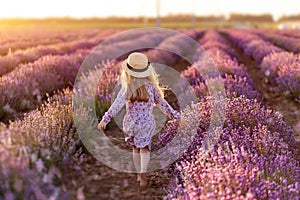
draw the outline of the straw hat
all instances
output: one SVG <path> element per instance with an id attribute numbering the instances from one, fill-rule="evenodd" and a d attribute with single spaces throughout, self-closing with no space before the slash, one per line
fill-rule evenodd
<path id="1" fill-rule="evenodd" d="M 122 64 L 122 68 L 130 75 L 136 77 L 141 78 L 149 76 L 152 72 L 153 68 L 146 55 L 142 53 L 136 52 L 134 52 L 129 55 L 127 59 L 124 60 Z"/>

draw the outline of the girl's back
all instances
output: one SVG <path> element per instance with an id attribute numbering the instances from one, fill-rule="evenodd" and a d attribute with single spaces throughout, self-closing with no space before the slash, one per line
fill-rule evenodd
<path id="1" fill-rule="evenodd" d="M 180 118 L 180 113 L 173 109 L 163 97 L 163 93 L 162 89 L 159 85 L 158 76 L 145 55 L 140 53 L 132 53 L 122 64 L 121 82 L 122 86 L 115 100 L 109 109 L 104 115 L 102 120 L 106 125 L 116 113 L 126 104 L 126 113 L 123 122 L 123 130 L 125 133 L 125 139 L 128 144 L 127 139 L 134 138 L 129 145 L 141 148 L 147 146 L 151 149 L 150 142 L 156 127 L 155 119 L 152 113 L 154 104 L 156 104 L 168 117 L 177 119 Z"/>

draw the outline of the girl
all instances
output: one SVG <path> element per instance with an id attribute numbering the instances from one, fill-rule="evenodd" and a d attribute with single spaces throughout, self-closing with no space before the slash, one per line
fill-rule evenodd
<path id="1" fill-rule="evenodd" d="M 152 113 L 154 103 L 159 106 L 160 109 L 172 119 L 180 119 L 180 113 L 173 109 L 164 98 L 163 88 L 159 86 L 158 76 L 148 60 L 147 56 L 138 52 L 134 52 L 129 55 L 128 58 L 123 61 L 121 73 L 121 84 L 122 86 L 115 100 L 107 111 L 98 125 L 99 130 L 104 130 L 107 124 L 116 113 L 126 104 L 126 113 L 123 122 L 123 129 L 127 145 L 132 146 L 133 154 L 133 159 L 134 165 L 138 173 L 137 181 L 140 181 L 140 187 L 145 189 L 147 185 L 146 174 L 147 168 L 150 160 L 151 140 L 156 126 L 154 117 Z"/>

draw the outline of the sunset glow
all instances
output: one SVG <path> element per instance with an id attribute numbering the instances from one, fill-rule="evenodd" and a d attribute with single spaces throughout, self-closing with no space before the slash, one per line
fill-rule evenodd
<path id="1" fill-rule="evenodd" d="M 0 12 L 0 18 L 12 18 L 16 17 L 29 18 L 60 17 L 73 17 L 77 18 L 88 17 L 126 16 L 156 16 L 156 0 L 128 0 L 124 1 L 116 0 L 88 0 L 84 1 L 60 0 L 45 1 L 31 0 L 21 1 L 23 0 L 11 0 L 1 4 Z M 285 15 L 298 14 L 299 12 L 299 6 L 295 6 L 300 3 L 296 0 L 280 1 L 282 0 L 245 0 L 241 1 L 237 0 L 212 0 L 208 1 L 194 0 L 180 1 L 182 0 L 161 0 L 161 12 L 160 10 L 161 15 L 184 13 L 194 13 L 197 15 L 227 15 L 232 12 L 240 13 L 255 14 L 269 13 L 273 15 L 275 19 L 285 14 Z"/>

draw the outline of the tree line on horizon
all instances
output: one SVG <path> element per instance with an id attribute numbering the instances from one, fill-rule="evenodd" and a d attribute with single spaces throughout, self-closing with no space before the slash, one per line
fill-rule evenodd
<path id="1" fill-rule="evenodd" d="M 83 18 L 61 17 L 37 18 L 30 18 L 32 19 L 24 18 L 14 18 L 0 19 L 0 23 L 9 23 L 13 24 L 20 23 L 26 23 L 29 19 L 29 21 L 37 24 L 42 23 L 65 23 L 65 24 L 74 22 L 79 23 L 93 23 L 97 22 L 110 23 L 156 23 L 156 17 L 147 17 L 143 16 L 135 17 L 129 17 L 111 16 L 103 18 L 97 17 Z M 166 23 L 187 22 L 191 22 L 191 20 L 198 22 L 259 22 L 265 22 L 269 23 L 276 22 L 271 14 L 264 14 L 256 15 L 248 14 L 232 13 L 227 17 L 220 15 L 215 15 L 201 16 L 189 14 L 172 14 L 165 16 L 160 17 L 161 21 Z M 300 14 L 296 15 L 283 15 L 276 21 L 280 22 L 289 21 L 300 21 Z"/>

